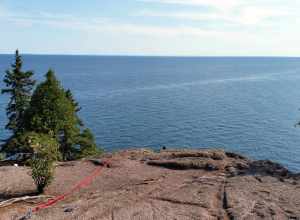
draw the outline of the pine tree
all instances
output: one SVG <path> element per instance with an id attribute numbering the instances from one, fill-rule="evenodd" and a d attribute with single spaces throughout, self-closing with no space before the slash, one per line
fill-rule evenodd
<path id="1" fill-rule="evenodd" d="M 10 94 L 10 100 L 6 109 L 7 114 L 8 118 L 8 122 L 5 129 L 11 130 L 15 136 L 18 132 L 22 132 L 24 129 L 24 116 L 25 112 L 29 105 L 31 94 L 35 82 L 32 78 L 34 72 L 30 71 L 22 72 L 22 59 L 19 53 L 16 49 L 15 58 L 15 63 L 11 65 L 11 70 L 7 70 L 3 81 L 5 82 L 6 88 L 2 89 L 2 94 Z"/>

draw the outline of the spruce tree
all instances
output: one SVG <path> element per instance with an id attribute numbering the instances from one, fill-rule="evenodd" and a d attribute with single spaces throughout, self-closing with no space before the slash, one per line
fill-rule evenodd
<path id="1" fill-rule="evenodd" d="M 87 156 L 92 156 L 101 153 L 96 146 L 93 135 L 89 129 L 85 129 L 82 122 L 77 114 L 80 110 L 79 104 L 75 100 L 70 90 L 65 91 L 58 80 L 57 80 L 53 71 L 49 70 L 46 75 L 46 80 L 38 85 L 31 97 L 31 94 L 35 81 L 31 79 L 33 72 L 22 72 L 22 60 L 17 50 L 16 53 L 16 58 L 11 70 L 6 71 L 4 81 L 7 87 L 1 92 L 10 94 L 11 98 L 7 108 L 7 113 L 9 120 L 6 128 L 12 131 L 13 135 L 8 139 L 1 151 L 7 153 L 27 152 L 33 154 L 30 163 L 32 170 L 32 176 L 37 186 L 38 192 L 43 192 L 44 188 L 50 183 L 53 178 L 54 168 L 54 162 L 60 159 L 69 160 Z"/>
<path id="2" fill-rule="evenodd" d="M 22 132 L 24 129 L 24 118 L 25 112 L 29 105 L 31 94 L 35 81 L 32 79 L 33 73 L 32 71 L 28 71 L 22 72 L 22 59 L 19 53 L 16 49 L 15 58 L 15 62 L 11 65 L 11 69 L 7 70 L 3 81 L 7 87 L 1 90 L 2 94 L 10 94 L 10 100 L 6 109 L 6 111 L 8 118 L 8 122 L 5 129 L 11 130 L 15 136 L 18 132 Z"/>
<path id="3" fill-rule="evenodd" d="M 49 135 L 57 140 L 59 144 L 60 151 L 64 160 L 71 160 L 80 157 L 81 153 L 85 152 L 90 155 L 98 150 L 91 132 L 88 130 L 84 129 L 83 124 L 78 115 L 80 109 L 79 105 L 75 100 L 70 90 L 65 91 L 58 80 L 57 80 L 53 71 L 50 69 L 46 75 L 46 80 L 38 85 L 32 96 L 29 108 L 26 115 L 26 130 Z"/>
<path id="4" fill-rule="evenodd" d="M 27 130 L 36 132 L 41 133 L 47 134 L 57 139 L 60 144 L 60 149 L 64 159 L 69 159 L 75 150 L 74 146 L 76 142 L 76 138 L 80 133 L 80 129 L 78 125 L 78 118 L 76 114 L 76 106 L 67 98 L 66 94 L 59 81 L 57 80 L 53 71 L 49 70 L 46 75 L 46 80 L 37 86 L 36 90 L 34 91 L 26 117 Z"/>
<path id="5" fill-rule="evenodd" d="M 26 117 L 26 125 L 28 130 L 37 132 L 38 133 L 43 133 L 55 136 L 57 136 L 62 129 L 67 126 L 71 126 L 76 122 L 76 118 L 74 106 L 72 104 L 66 96 L 64 91 L 52 70 L 49 70 L 46 75 L 46 80 L 38 85 L 32 96 L 29 109 L 28 109 Z"/>

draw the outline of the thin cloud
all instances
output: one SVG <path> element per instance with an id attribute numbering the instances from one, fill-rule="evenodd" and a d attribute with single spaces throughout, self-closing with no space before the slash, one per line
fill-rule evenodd
<path id="1" fill-rule="evenodd" d="M 13 13 L 8 11 L 4 15 L 0 15 L 0 22 L 10 22 L 20 26 L 30 27 L 39 24 L 60 28 L 77 29 L 92 29 L 96 26 L 102 25 L 107 19 L 103 18 L 79 18 L 73 15 L 67 14 L 56 14 L 47 12 L 31 13 Z"/>
<path id="2" fill-rule="evenodd" d="M 38 13 L 26 13 L 18 14 L 8 13 L 4 16 L 0 16 L 0 22 L 10 22 L 22 27 L 33 27 L 36 25 L 41 25 L 53 28 L 60 28 L 66 30 L 77 30 L 81 32 L 97 33 L 120 33 L 130 36 L 139 35 L 137 36 L 164 37 L 191 37 L 193 38 L 198 37 L 217 38 L 220 36 L 227 39 L 236 38 L 252 37 L 250 32 L 245 33 L 240 30 L 227 30 L 215 28 L 210 29 L 188 24 L 181 23 L 177 25 L 168 25 L 134 24 L 129 22 L 116 20 L 103 17 L 82 18 L 69 14 L 58 14 L 46 12 L 40 12 Z M 172 13 L 154 12 L 146 11 L 139 13 L 139 16 L 166 17 L 174 19 L 193 20 L 219 20 L 233 23 L 246 24 L 255 24 L 260 22 L 264 19 L 277 15 L 280 12 L 258 10 L 255 8 L 247 8 L 247 13 L 244 13 L 239 16 L 235 16 L 222 13 L 202 13 L 176 12 Z"/>
<path id="3" fill-rule="evenodd" d="M 274 21 L 285 20 L 292 17 L 295 18 L 299 18 L 298 12 L 296 12 L 295 8 L 300 5 L 297 3 L 290 4 L 275 2 L 271 4 L 267 1 L 262 0 L 258 2 L 257 1 L 235 0 L 139 0 L 147 3 L 166 4 L 178 5 L 177 9 L 171 11 L 162 11 L 158 10 L 154 11 L 146 10 L 141 11 L 136 15 L 152 17 L 158 17 L 170 19 L 176 19 L 182 22 L 195 21 L 207 21 L 208 25 L 218 21 L 221 26 L 229 23 L 244 26 L 273 26 L 276 24 L 271 22 Z M 198 6 L 208 6 L 216 10 L 198 10 Z M 190 6 L 194 6 L 191 9 L 183 11 L 181 5 Z"/>
<path id="4" fill-rule="evenodd" d="M 93 19 L 85 18 L 79 18 L 73 15 L 67 14 L 54 14 L 46 12 L 41 12 L 34 16 L 33 15 L 21 14 L 9 14 L 9 16 L 2 17 L 4 22 L 11 22 L 19 26 L 24 27 L 33 27 L 36 25 L 41 25 L 53 28 L 57 28 L 77 30 L 83 32 L 93 33 L 97 34 L 100 33 L 104 33 L 125 34 L 129 36 L 139 36 L 161 37 L 166 38 L 171 37 L 206 37 L 208 38 L 221 36 L 224 37 L 228 36 L 228 39 L 238 36 L 240 36 L 241 32 L 229 32 L 213 30 L 208 30 L 193 26 L 186 25 L 168 26 L 163 26 L 139 24 L 135 24 L 123 22 L 120 22 L 106 18 L 91 18 Z"/>
<path id="5" fill-rule="evenodd" d="M 178 12 L 149 11 L 145 10 L 137 13 L 138 16 L 155 17 L 180 20 L 181 21 L 198 21 L 217 22 L 228 23 L 240 25 L 257 25 L 262 26 L 267 25 L 271 25 L 270 20 L 273 19 L 284 19 L 287 17 L 291 17 L 292 15 L 291 13 L 281 10 L 262 8 L 255 7 L 249 6 L 251 7 L 246 7 L 242 9 L 237 13 L 229 13 L 209 12 L 203 13 L 205 12 L 177 11 Z"/>
<path id="6" fill-rule="evenodd" d="M 243 9 L 242 9 L 238 18 L 243 24 L 250 25 L 256 25 L 267 21 L 273 19 L 283 20 L 287 18 L 288 17 L 294 16 L 295 15 L 287 10 L 270 8 L 256 7 L 250 6 Z"/>
<path id="7" fill-rule="evenodd" d="M 151 3 L 171 4 L 183 5 L 192 6 L 206 6 L 215 8 L 221 10 L 230 10 L 236 7 L 243 5 L 246 2 L 243 0 L 139 0 L 141 1 Z"/>
<path id="8" fill-rule="evenodd" d="M 6 11 L 2 13 L 0 6 L 0 26 L 5 25 L 20 31 L 25 26 L 27 32 L 40 30 L 41 26 L 49 31 L 56 30 L 64 34 L 65 42 L 60 46 L 64 46 L 70 37 L 67 33 L 71 30 L 84 40 L 80 42 L 74 39 L 79 44 L 85 42 L 89 50 L 94 50 L 94 47 L 108 47 L 107 51 L 131 51 L 137 51 L 141 50 L 148 53 L 162 54 L 166 53 L 187 54 L 197 54 L 203 47 L 207 54 L 215 53 L 220 54 L 228 53 L 233 54 L 238 53 L 257 54 L 257 51 L 266 53 L 270 50 L 282 52 L 289 49 L 288 53 L 299 53 L 295 50 L 300 35 L 298 30 L 293 29 L 294 25 L 300 22 L 299 17 L 295 11 L 297 7 L 291 8 L 291 4 L 281 8 L 277 6 L 269 7 L 255 3 L 241 6 L 242 1 L 234 1 L 225 11 L 220 5 L 216 6 L 217 1 L 185 1 L 173 0 L 151 0 L 153 2 L 174 2 L 169 4 L 181 4 L 189 2 L 185 4 L 208 5 L 220 10 L 204 10 L 197 7 L 172 7 L 172 11 L 164 11 L 166 7 L 147 7 L 142 11 L 129 11 L 126 18 L 113 17 L 79 16 L 72 14 L 26 11 Z M 138 18 L 138 22 L 134 21 L 133 16 L 145 16 L 146 20 Z M 70 43 L 71 52 L 77 46 Z M 285 47 L 279 42 L 286 42 Z M 281 21 L 277 23 L 278 19 L 288 19 Z M 149 2 L 150 0 L 139 0 Z M 54 50 L 49 46 L 49 50 Z"/>

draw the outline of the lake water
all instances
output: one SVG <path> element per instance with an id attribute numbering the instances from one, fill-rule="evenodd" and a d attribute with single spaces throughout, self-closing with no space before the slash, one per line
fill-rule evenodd
<path id="1" fill-rule="evenodd" d="M 55 70 L 64 87 L 72 90 L 77 100 L 83 106 L 80 114 L 86 125 L 92 129 L 97 139 L 97 143 L 109 151 L 136 146 L 158 148 L 162 146 L 203 148 L 204 147 L 217 147 L 241 153 L 256 159 L 270 159 L 281 163 L 295 171 L 300 171 L 300 129 L 294 126 L 300 118 L 300 59 L 296 58 L 193 58 L 155 57 L 61 56 L 44 56 L 24 55 L 25 68 L 35 70 L 35 78 L 41 80 L 49 67 Z M 1 137 L 6 137 L 7 133 L 4 129 L 6 118 L 4 110 L 8 99 L 4 96 L 0 96 L 0 127 Z M 0 55 L 0 73 L 5 70 L 13 60 L 13 56 L 5 55 Z"/>

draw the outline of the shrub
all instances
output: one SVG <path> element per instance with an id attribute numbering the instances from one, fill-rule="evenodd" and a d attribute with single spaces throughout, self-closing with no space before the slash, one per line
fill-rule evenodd
<path id="1" fill-rule="evenodd" d="M 47 160 L 47 158 L 40 158 L 37 156 L 32 159 L 30 165 L 31 163 L 32 173 L 32 177 L 37 187 L 37 189 L 39 193 L 43 193 L 45 187 L 50 184 L 53 179 L 54 168 L 53 161 Z"/>
<path id="2" fill-rule="evenodd" d="M 38 192 L 41 193 L 43 192 L 45 187 L 50 184 L 53 179 L 54 169 L 54 163 L 61 158 L 59 151 L 59 145 L 57 141 L 53 138 L 48 135 L 44 134 L 39 134 L 32 132 L 27 136 L 27 140 L 31 146 L 33 150 L 33 156 L 30 162 L 30 165 L 32 169 L 32 177 L 37 187 Z"/>

